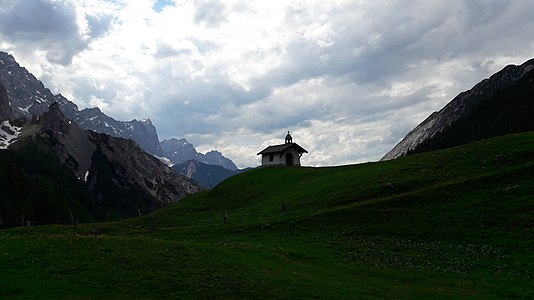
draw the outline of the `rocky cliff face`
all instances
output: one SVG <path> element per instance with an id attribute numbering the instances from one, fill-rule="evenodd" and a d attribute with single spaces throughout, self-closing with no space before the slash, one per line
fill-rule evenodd
<path id="1" fill-rule="evenodd" d="M 12 56 L 4 52 L 0 52 L 0 84 L 4 85 L 8 93 L 10 104 L 16 118 L 24 117 L 28 119 L 35 115 L 39 115 L 46 111 L 53 100 L 53 96 L 47 88 L 30 73 L 24 68 L 20 67 Z"/>
<path id="2" fill-rule="evenodd" d="M 181 164 L 189 160 L 193 160 L 210 165 L 216 165 L 221 166 L 229 170 L 238 170 L 237 166 L 229 159 L 225 157 L 219 152 L 215 150 L 205 153 L 207 154 L 198 153 L 194 146 L 185 139 L 179 139 L 174 138 L 161 141 L 161 144 L 163 152 L 163 156 L 171 160 L 175 164 Z"/>
<path id="3" fill-rule="evenodd" d="M 68 167 L 72 172 L 83 184 L 89 197 L 93 199 L 88 208 L 98 219 L 105 219 L 110 210 L 116 215 L 123 217 L 138 215 L 138 209 L 147 212 L 178 201 L 187 195 L 200 191 L 200 187 L 184 176 L 180 175 L 151 155 L 142 150 L 135 142 L 131 140 L 85 130 L 64 116 L 58 103 L 53 103 L 49 111 L 33 119 L 30 123 L 23 127 L 22 132 L 25 137 L 12 144 L 8 149 L 15 151 L 29 144 L 33 144 L 42 149 L 57 156 L 62 164 Z"/>
<path id="4" fill-rule="evenodd" d="M 156 129 L 149 120 L 123 122 L 117 121 L 101 112 L 98 108 L 89 108 L 80 111 L 76 105 L 60 94 L 54 95 L 38 80 L 29 72 L 18 64 L 12 56 L 4 52 L 0 52 L 0 84 L 4 84 L 6 88 L 11 107 L 16 118 L 24 117 L 30 119 L 34 116 L 38 116 L 46 112 L 52 103 L 57 102 L 60 108 L 67 118 L 79 124 L 82 128 L 108 134 L 117 137 L 130 138 L 137 142 L 143 149 L 151 154 L 161 156 L 162 153 Z"/>
<path id="5" fill-rule="evenodd" d="M 466 92 L 461 93 L 438 112 L 435 112 L 415 128 L 398 144 L 381 159 L 388 160 L 409 154 L 439 149 L 458 145 L 481 139 L 508 133 L 534 130 L 534 58 L 519 66 L 509 65 L 489 78 L 482 81 Z"/>
<path id="6" fill-rule="evenodd" d="M 14 119 L 14 115 L 10 105 L 9 102 L 7 91 L 4 86 L 0 83 L 0 121 L 2 121 Z"/>

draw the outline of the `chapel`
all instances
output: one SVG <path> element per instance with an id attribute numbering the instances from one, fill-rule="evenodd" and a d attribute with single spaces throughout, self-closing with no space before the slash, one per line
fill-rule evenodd
<path id="1" fill-rule="evenodd" d="M 303 153 L 307 153 L 309 152 L 296 143 L 294 143 L 289 131 L 286 136 L 284 144 L 274 145 L 269 146 L 256 155 L 262 155 L 262 166 L 300 166 L 300 159 Z"/>

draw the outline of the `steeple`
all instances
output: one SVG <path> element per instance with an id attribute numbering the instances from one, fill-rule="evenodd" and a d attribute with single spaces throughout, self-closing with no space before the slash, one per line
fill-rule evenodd
<path id="1" fill-rule="evenodd" d="M 291 137 L 289 130 L 285 138 L 285 144 L 289 144 L 292 143 L 292 135 Z"/>

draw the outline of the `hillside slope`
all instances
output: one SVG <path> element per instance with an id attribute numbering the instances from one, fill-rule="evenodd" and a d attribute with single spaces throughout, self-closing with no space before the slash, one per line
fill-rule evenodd
<path id="1" fill-rule="evenodd" d="M 230 178 L 211 190 L 195 194 L 176 204 L 143 217 L 116 223 L 82 225 L 74 235 L 70 227 L 52 226 L 0 231 L 0 264 L 6 267 L 0 276 L 0 295 L 31 297 L 44 292 L 53 297 L 156 298 L 236 298 L 273 299 L 321 298 L 340 299 L 369 298 L 484 298 L 533 297 L 534 226 L 534 132 L 494 138 L 455 148 L 420 154 L 385 162 L 326 168 L 266 168 L 253 170 Z"/>

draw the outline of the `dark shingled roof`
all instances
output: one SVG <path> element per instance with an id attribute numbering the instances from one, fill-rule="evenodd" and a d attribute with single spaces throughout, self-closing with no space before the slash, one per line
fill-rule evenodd
<path id="1" fill-rule="evenodd" d="M 309 152 L 297 144 L 295 143 L 286 143 L 288 144 L 283 144 L 270 146 L 266 148 L 257 154 L 258 155 L 263 154 L 278 153 L 282 153 L 286 151 L 288 149 L 292 147 L 296 147 L 297 151 L 300 153 L 307 153 Z"/>

